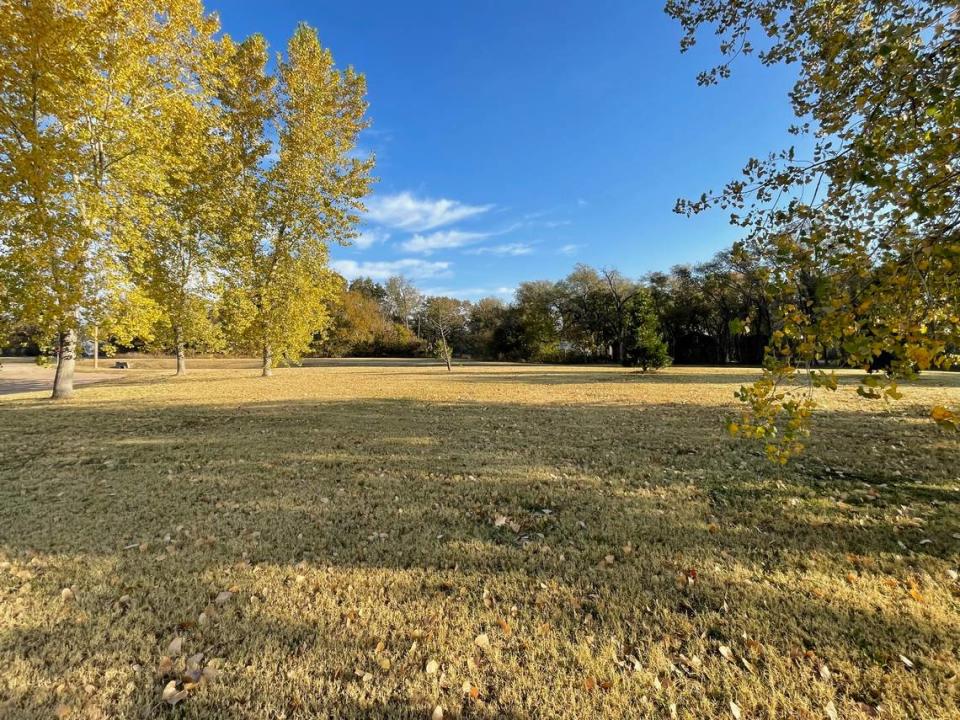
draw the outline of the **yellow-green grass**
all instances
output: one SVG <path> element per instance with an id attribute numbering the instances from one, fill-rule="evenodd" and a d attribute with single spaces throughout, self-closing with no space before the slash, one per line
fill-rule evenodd
<path id="1" fill-rule="evenodd" d="M 444 717 L 529 718 L 661 717 L 742 718 L 945 718 L 958 716 L 960 442 L 925 419 L 932 403 L 960 403 L 960 376 L 930 373 L 889 410 L 846 392 L 825 396 L 808 454 L 783 471 L 767 464 L 755 447 L 725 437 L 721 420 L 734 409 L 733 391 L 756 374 L 749 370 L 676 368 L 648 376 L 616 368 L 465 364 L 450 373 L 432 364 L 362 361 L 278 370 L 274 379 L 259 379 L 254 365 L 197 362 L 183 380 L 145 360 L 117 381 L 82 387 L 71 402 L 53 404 L 37 393 L 0 399 L 0 718 L 431 717 L 440 705 Z M 195 669 L 216 668 L 174 707 L 162 702 L 162 691 L 196 653 Z"/>

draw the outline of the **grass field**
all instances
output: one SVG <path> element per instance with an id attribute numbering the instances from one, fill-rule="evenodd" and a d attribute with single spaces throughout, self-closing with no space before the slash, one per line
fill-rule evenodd
<path id="1" fill-rule="evenodd" d="M 925 419 L 932 402 L 960 403 L 960 375 L 929 374 L 889 410 L 846 393 L 826 399 L 809 452 L 786 470 L 773 469 L 752 447 L 726 438 L 721 423 L 750 370 L 678 368 L 647 376 L 616 368 L 466 365 L 449 374 L 435 365 L 357 361 L 281 371 L 265 381 L 251 368 L 198 363 L 183 380 L 143 362 L 121 380 L 82 387 L 73 401 L 53 405 L 39 393 L 0 397 L 0 718 L 296 717 L 662 718 L 944 718 L 960 716 L 960 441 Z"/>

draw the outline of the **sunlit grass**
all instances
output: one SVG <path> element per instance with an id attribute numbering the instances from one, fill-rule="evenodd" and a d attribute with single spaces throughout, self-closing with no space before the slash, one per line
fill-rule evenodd
<path id="1" fill-rule="evenodd" d="M 447 717 L 730 717 L 732 700 L 747 718 L 826 717 L 833 706 L 840 717 L 951 717 L 958 708 L 960 443 L 923 417 L 932 402 L 960 402 L 960 377 L 932 374 L 890 410 L 846 394 L 826 399 L 810 451 L 788 470 L 772 469 L 754 449 L 725 438 L 721 422 L 751 371 L 675 369 L 647 376 L 614 368 L 466 365 L 449 374 L 437 366 L 367 362 L 284 370 L 268 381 L 239 364 L 196 363 L 184 380 L 144 361 L 117 382 L 82 387 L 75 402 L 51 405 L 40 393 L 0 399 L 0 717 L 282 717 L 431 716 L 439 704 Z M 162 701 L 162 690 L 197 652 L 202 667 L 216 668 L 173 709 Z M 182 638 L 181 656 L 165 661 L 176 637 Z"/>

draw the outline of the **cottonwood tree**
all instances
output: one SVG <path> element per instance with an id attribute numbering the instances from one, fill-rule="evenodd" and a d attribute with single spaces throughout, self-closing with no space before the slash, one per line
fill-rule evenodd
<path id="1" fill-rule="evenodd" d="M 677 203 L 679 212 L 694 213 L 716 206 L 733 210 L 732 221 L 746 230 L 745 246 L 768 271 L 775 317 L 764 377 L 739 393 L 747 409 L 730 431 L 763 441 L 769 458 L 782 463 L 802 448 L 814 402 L 810 392 L 815 385 L 836 389 L 836 377 L 809 371 L 833 347 L 842 347 L 849 362 L 866 368 L 884 352 L 893 358 L 888 376 L 867 375 L 858 391 L 871 399 L 896 399 L 898 378 L 910 378 L 915 370 L 953 365 L 960 336 L 960 192 L 960 13 L 955 2 L 944 0 L 860 0 L 827 4 L 818 0 L 668 0 L 665 10 L 684 27 L 683 51 L 692 46 L 704 28 L 719 36 L 723 62 L 700 75 L 702 85 L 727 77 L 734 57 L 755 52 L 754 39 L 765 38 L 757 56 L 763 64 L 793 63 L 799 74 L 790 96 L 799 123 L 790 130 L 812 146 L 808 155 L 791 148 L 747 161 L 743 178 L 732 181 L 720 192 Z M 799 368 L 808 369 L 809 388 L 802 395 L 784 388 Z M 960 414 L 937 406 L 931 414 L 939 424 L 960 428 Z"/>
<path id="2" fill-rule="evenodd" d="M 0 256 L 10 304 L 22 325 L 34 327 L 42 339 L 53 338 L 58 351 L 53 398 L 69 398 L 73 393 L 73 374 L 82 312 L 104 295 L 88 288 L 91 270 L 113 251 L 111 223 L 123 186 L 137 177 L 134 159 L 152 143 L 159 99 L 176 86 L 178 64 L 198 31 L 209 23 L 199 2 L 184 0 L 109 2 L 105 0 L 39 0 L 0 3 Z"/>
<path id="3" fill-rule="evenodd" d="M 373 160 L 353 157 L 359 132 L 367 126 L 364 77 L 350 68 L 340 71 L 312 28 L 300 24 L 288 44 L 286 57 L 278 57 L 275 75 L 268 71 L 269 54 L 263 37 L 254 36 L 237 45 L 227 40 L 229 59 L 224 69 L 220 101 L 225 115 L 226 138 L 225 151 L 231 171 L 223 179 L 231 209 L 217 252 L 223 268 L 223 312 L 231 338 L 237 347 L 258 350 L 262 356 L 262 375 L 269 376 L 279 355 L 295 362 L 329 321 L 329 303 L 340 288 L 338 277 L 328 270 L 328 243 L 348 241 L 354 234 L 362 199 L 370 188 Z"/>
<path id="4" fill-rule="evenodd" d="M 135 283 L 157 310 L 161 331 L 176 353 L 176 375 L 186 374 L 186 345 L 217 349 L 218 328 L 210 321 L 209 306 L 212 244 L 215 233 L 223 226 L 227 203 L 220 190 L 223 171 L 216 148 L 221 139 L 219 107 L 214 104 L 214 69 L 223 59 L 211 34 L 217 28 L 211 23 L 203 31 L 194 34 L 189 56 L 180 56 L 181 66 L 172 90 L 159 98 L 153 143 L 137 157 L 137 182 L 128 183 L 120 215 L 124 222 L 119 238 L 120 249 Z"/>

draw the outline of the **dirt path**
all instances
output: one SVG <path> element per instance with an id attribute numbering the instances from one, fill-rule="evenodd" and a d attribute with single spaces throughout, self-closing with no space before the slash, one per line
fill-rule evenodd
<path id="1" fill-rule="evenodd" d="M 51 368 L 42 368 L 31 362 L 17 362 L 5 361 L 0 372 L 0 396 L 40 391 L 51 391 L 55 370 Z M 120 373 L 76 371 L 74 385 L 78 387 L 101 381 L 115 379 L 121 377 Z"/>

